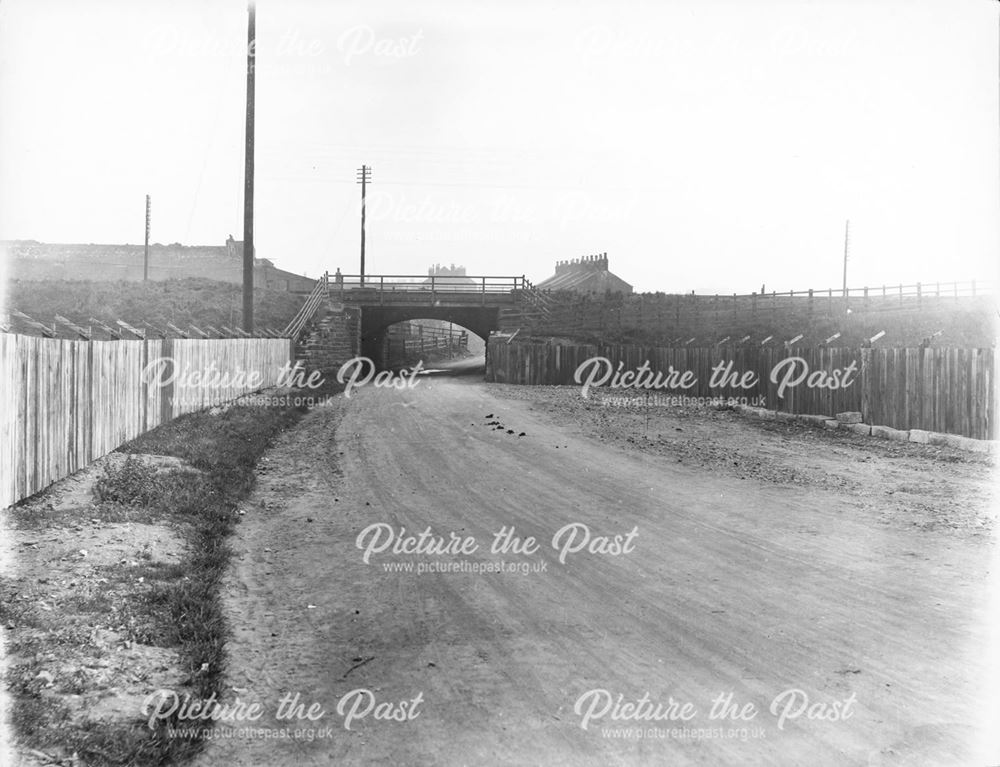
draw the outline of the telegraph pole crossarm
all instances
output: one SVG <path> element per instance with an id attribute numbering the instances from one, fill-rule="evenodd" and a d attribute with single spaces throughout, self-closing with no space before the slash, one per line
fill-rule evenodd
<path id="1" fill-rule="evenodd" d="M 371 180 L 371 167 L 363 164 L 357 172 L 357 181 L 361 186 L 361 236 L 360 259 L 360 285 L 364 288 L 365 272 L 365 246 L 366 228 L 365 224 L 366 212 L 366 186 Z"/>

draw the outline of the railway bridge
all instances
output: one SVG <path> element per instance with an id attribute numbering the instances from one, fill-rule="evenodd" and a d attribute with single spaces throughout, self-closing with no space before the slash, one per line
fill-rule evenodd
<path id="1" fill-rule="evenodd" d="M 354 351 L 374 360 L 384 360 L 385 343 L 389 326 L 406 320 L 435 319 L 453 322 L 486 339 L 492 331 L 500 329 L 502 311 L 546 311 L 546 298 L 523 275 L 507 276 L 344 275 L 338 271 L 320 278 L 299 314 L 289 326 L 287 333 L 298 340 L 324 304 L 355 313 L 358 336 Z"/>

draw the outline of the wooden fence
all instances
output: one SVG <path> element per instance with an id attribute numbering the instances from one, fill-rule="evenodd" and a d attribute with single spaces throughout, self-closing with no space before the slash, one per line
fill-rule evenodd
<path id="1" fill-rule="evenodd" d="M 846 411 L 861 411 L 864 422 L 905 430 L 914 428 L 984 439 L 998 438 L 997 406 L 998 386 L 995 349 L 948 348 L 811 348 L 789 349 L 757 346 L 701 348 L 670 348 L 627 345 L 585 345 L 521 342 L 491 338 L 488 346 L 486 380 L 519 384 L 580 385 L 574 378 L 577 368 L 590 359 L 603 356 L 609 364 L 596 369 L 595 382 L 605 370 L 637 371 L 646 361 L 653 376 L 659 372 L 665 381 L 671 370 L 691 373 L 696 383 L 689 388 L 660 388 L 655 392 L 666 396 L 758 398 L 770 409 L 799 414 L 833 415 Z M 729 372 L 738 376 L 752 370 L 756 382 L 746 389 L 730 384 L 711 387 L 713 369 L 720 363 L 732 363 Z M 849 385 L 833 388 L 834 372 L 839 371 L 840 382 L 850 381 Z M 614 395 L 616 390 L 607 387 L 602 394 Z M 591 368 L 586 368 L 582 377 L 586 381 Z"/>
<path id="2" fill-rule="evenodd" d="M 510 331 L 520 328 L 523 334 L 571 339 L 581 342 L 596 342 L 602 339 L 635 344 L 682 345 L 694 336 L 698 345 L 711 345 L 730 335 L 734 341 L 748 334 L 757 340 L 773 335 L 781 342 L 803 332 L 814 343 L 836 332 L 842 332 L 842 344 L 858 346 L 881 329 L 889 334 L 884 344 L 919 346 L 925 337 L 942 331 L 937 346 L 986 346 L 992 342 L 998 297 L 989 285 L 975 283 L 926 285 L 882 287 L 850 290 L 794 291 L 731 295 L 677 294 L 590 295 L 567 292 L 539 293 L 544 302 L 543 307 L 527 302 L 501 314 L 502 329 Z"/>
<path id="3" fill-rule="evenodd" d="M 31 495 L 141 434 L 179 415 L 225 402 L 277 382 L 281 369 L 292 359 L 289 339 L 244 338 L 228 339 L 167 339 L 138 341 L 74 341 L 0 333 L 0 509 Z"/>

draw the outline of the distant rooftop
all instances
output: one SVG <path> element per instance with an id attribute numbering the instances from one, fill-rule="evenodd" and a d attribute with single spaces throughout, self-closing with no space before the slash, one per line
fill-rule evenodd
<path id="1" fill-rule="evenodd" d="M 453 264 L 449 266 L 444 266 L 440 264 L 436 264 L 428 268 L 428 276 L 467 276 L 466 267 L 462 266 L 457 266 Z"/>
<path id="2" fill-rule="evenodd" d="M 444 266 L 440 264 L 436 264 L 428 268 L 428 279 L 424 281 L 426 283 L 430 281 L 430 277 L 439 278 L 451 278 L 447 282 L 462 284 L 475 282 L 467 276 L 466 266 L 457 266 L 453 264 L 449 266 Z"/>
<path id="3" fill-rule="evenodd" d="M 607 252 L 571 260 L 556 262 L 554 275 L 536 286 L 543 290 L 566 290 L 582 293 L 603 293 L 607 292 L 631 294 L 632 290 L 631 285 L 609 271 Z"/>

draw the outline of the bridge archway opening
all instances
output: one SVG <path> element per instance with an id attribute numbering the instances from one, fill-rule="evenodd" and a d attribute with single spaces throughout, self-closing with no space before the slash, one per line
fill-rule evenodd
<path id="1" fill-rule="evenodd" d="M 411 366 L 427 352 L 423 367 L 440 367 L 449 361 L 448 350 L 463 346 L 473 354 L 469 357 L 451 356 L 451 360 L 457 363 L 461 359 L 461 368 L 484 368 L 486 340 L 498 326 L 499 312 L 496 307 L 387 307 L 375 306 L 362 308 L 361 337 L 361 354 L 373 360 L 379 369 L 398 369 Z"/>
<path id="2" fill-rule="evenodd" d="M 447 320 L 421 317 L 397 322 L 384 327 L 372 342 L 371 355 L 366 355 L 376 362 L 378 368 L 396 371 L 411 368 L 420 362 L 423 369 L 460 374 L 484 373 L 485 367 L 486 339 L 468 328 Z"/>

